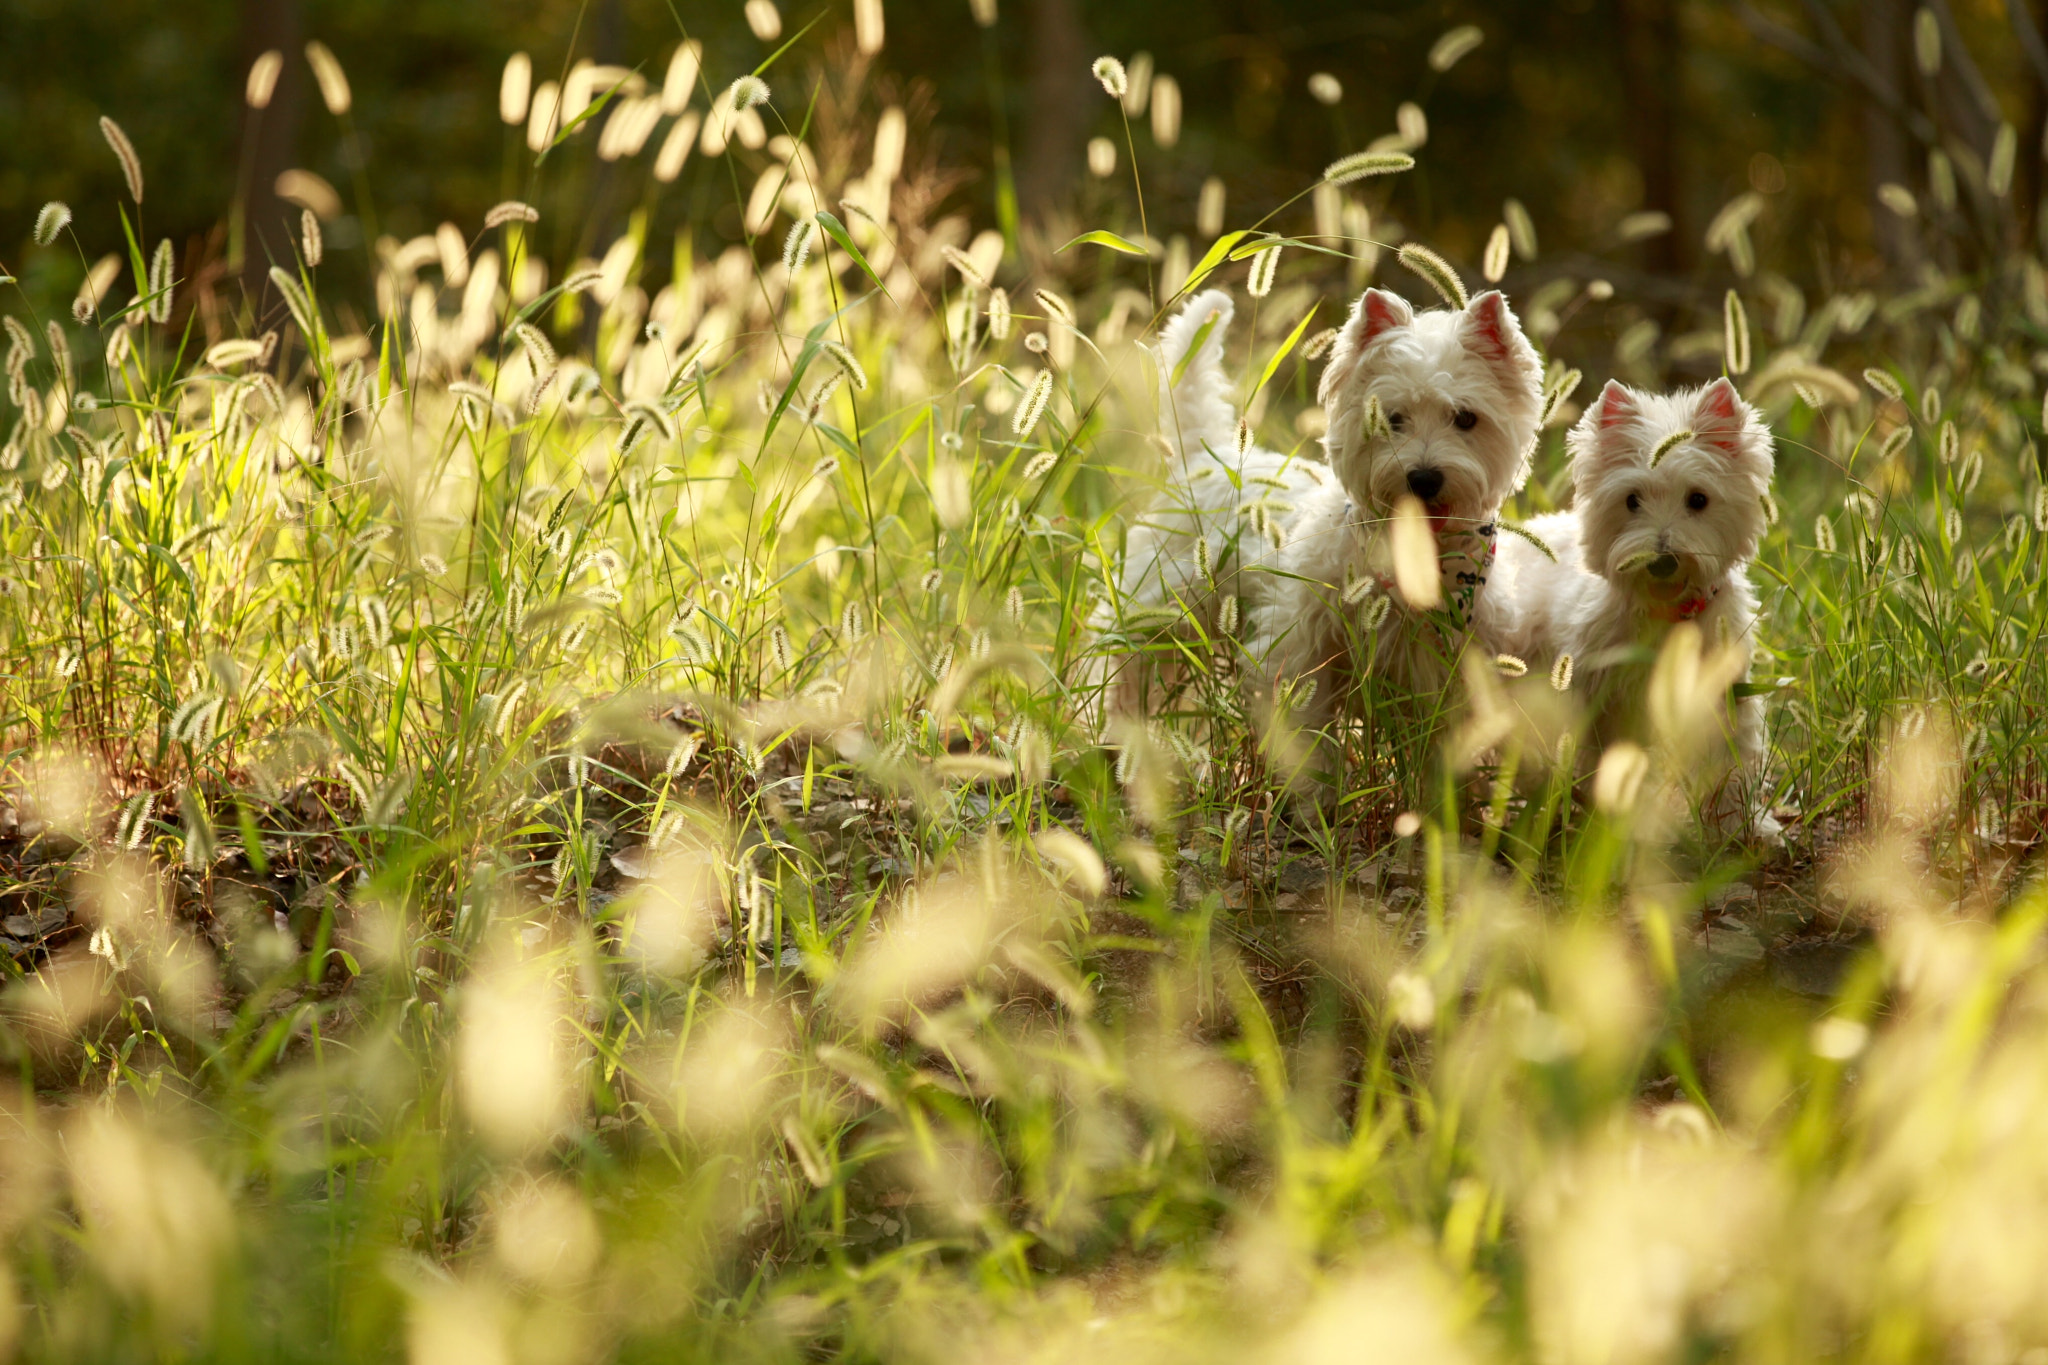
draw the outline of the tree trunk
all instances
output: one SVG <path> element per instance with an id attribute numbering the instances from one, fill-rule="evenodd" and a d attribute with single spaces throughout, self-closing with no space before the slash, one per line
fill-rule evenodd
<path id="1" fill-rule="evenodd" d="M 298 210 L 277 197 L 274 186 L 279 175 L 294 164 L 305 85 L 300 0 L 244 0 L 241 9 L 241 69 L 244 75 L 263 52 L 277 49 L 285 58 L 268 108 L 258 111 L 244 106 L 240 161 L 244 186 L 239 260 L 230 260 L 230 268 L 239 270 L 244 290 L 251 303 L 259 303 L 269 288 L 268 271 L 272 265 L 292 261 L 292 239 L 297 230 Z"/>
<path id="2" fill-rule="evenodd" d="M 594 150 L 604 122 L 616 111 L 612 109 L 591 123 L 583 136 L 589 147 L 589 180 L 585 201 L 591 213 L 584 226 L 591 253 L 601 254 L 610 248 L 617 230 L 617 164 L 596 158 Z M 592 42 L 593 59 L 601 65 L 626 64 L 626 39 L 621 0 L 601 0 L 596 12 Z M 597 355 L 600 317 L 599 308 L 584 308 L 581 333 L 586 353 Z"/>
<path id="3" fill-rule="evenodd" d="M 2022 247 L 2038 252 L 2048 248 L 2042 237 L 2042 197 L 2048 186 L 2044 181 L 2044 170 L 2048 170 L 2048 83 L 2030 63 L 2023 68 L 2025 92 L 2024 117 L 2019 129 L 2018 163 L 2012 193 Z M 2028 8 L 2034 19 L 2036 32 L 2048 31 L 2048 4 L 2038 0 L 2006 0 L 2009 5 Z"/>
<path id="4" fill-rule="evenodd" d="M 1040 221 L 1070 193 L 1081 168 L 1083 147 L 1093 111 L 1100 109 L 1101 97 L 1091 101 L 1090 50 L 1073 0 L 1031 0 L 1027 6 L 1030 73 L 1026 82 L 1028 106 L 1021 124 L 1023 136 L 1017 175 L 1021 218 Z"/>
<path id="5" fill-rule="evenodd" d="M 1868 96 L 1862 102 L 1868 198 L 1876 244 L 1893 271 L 1903 275 L 1917 265 L 1920 255 L 1914 224 L 1898 217 L 1876 200 L 1876 189 L 1887 182 L 1914 188 L 1917 180 L 1917 157 L 1898 118 Z M 1859 7 L 1863 53 L 1876 73 L 1894 89 L 1904 92 L 1914 88 L 1908 48 L 1912 14 L 1905 0 L 1861 0 Z"/>
<path id="6" fill-rule="evenodd" d="M 1684 274 L 1692 257 L 1693 237 L 1681 189 L 1683 181 L 1677 123 L 1682 99 L 1682 75 L 1677 17 L 1672 0 L 1618 0 L 1617 29 L 1622 58 L 1623 90 L 1633 154 L 1644 183 L 1643 208 L 1669 214 L 1673 230 L 1644 243 L 1645 265 L 1652 273 Z"/>

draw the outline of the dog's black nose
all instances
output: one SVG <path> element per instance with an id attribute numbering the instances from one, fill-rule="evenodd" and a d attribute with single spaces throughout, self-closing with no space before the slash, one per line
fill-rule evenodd
<path id="1" fill-rule="evenodd" d="M 1659 579 L 1668 579 L 1677 573 L 1679 566 L 1677 557 L 1666 552 L 1651 560 L 1647 566 L 1648 571 L 1652 577 Z"/>
<path id="2" fill-rule="evenodd" d="M 1409 490 L 1417 497 L 1426 503 L 1434 499 L 1442 490 L 1444 483 L 1444 477 L 1441 472 L 1433 469 L 1417 469 L 1409 472 L 1406 479 Z"/>

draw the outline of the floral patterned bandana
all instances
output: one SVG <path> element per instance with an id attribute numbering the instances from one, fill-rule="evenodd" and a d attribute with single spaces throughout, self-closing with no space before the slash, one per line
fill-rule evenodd
<path id="1" fill-rule="evenodd" d="M 1498 548 L 1496 524 L 1490 522 L 1462 531 L 1447 531 L 1436 533 L 1444 605 L 1439 610 L 1447 615 L 1448 623 L 1460 631 L 1470 629 L 1479 593 L 1486 582 Z M 1381 593 L 1395 593 L 1395 579 L 1383 572 L 1375 572 L 1373 576 Z M 1357 528 L 1355 503 L 1346 502 L 1347 523 Z"/>
<path id="2" fill-rule="evenodd" d="M 1651 619 L 1665 623 L 1674 623 L 1695 619 L 1703 613 L 1718 592 L 1718 587 L 1712 593 L 1697 590 L 1671 603 L 1651 603 L 1646 605 L 1646 613 Z"/>
<path id="3" fill-rule="evenodd" d="M 1468 531 L 1443 533 L 1438 536 L 1439 558 L 1444 585 L 1446 606 L 1461 629 L 1471 627 L 1479 592 L 1486 582 L 1497 551 L 1497 526 L 1488 522 Z"/>

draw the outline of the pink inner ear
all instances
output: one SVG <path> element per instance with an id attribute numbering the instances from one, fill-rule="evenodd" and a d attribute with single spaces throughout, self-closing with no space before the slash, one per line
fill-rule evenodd
<path id="1" fill-rule="evenodd" d="M 1495 358 L 1505 355 L 1508 349 L 1502 296 L 1497 292 L 1490 291 L 1473 302 L 1465 323 L 1467 336 L 1484 345 L 1486 352 Z"/>
<path id="2" fill-rule="evenodd" d="M 1410 315 L 1393 296 L 1381 290 L 1373 289 L 1366 292 L 1363 303 L 1364 326 L 1360 344 L 1368 345 L 1385 333 L 1409 325 Z"/>
<path id="3" fill-rule="evenodd" d="M 1628 391 L 1616 381 L 1610 381 L 1603 391 L 1599 403 L 1598 424 L 1603 429 L 1616 427 L 1636 416 L 1636 404 Z"/>
<path id="4" fill-rule="evenodd" d="M 1743 419 L 1739 398 L 1732 385 L 1725 378 L 1714 381 L 1702 393 L 1695 412 L 1694 425 L 1699 441 L 1731 455 L 1739 452 Z"/>

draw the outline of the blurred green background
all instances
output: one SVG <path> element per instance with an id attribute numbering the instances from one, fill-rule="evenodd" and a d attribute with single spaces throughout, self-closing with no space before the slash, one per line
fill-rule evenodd
<path id="1" fill-rule="evenodd" d="M 1544 248 L 1535 275 L 1588 270 L 1588 252 L 1625 298 L 1664 312 L 1717 304 L 1731 264 L 1703 247 L 1702 230 L 1722 204 L 1750 189 L 1771 201 L 1754 228 L 1757 259 L 1810 291 L 1909 284 L 1927 240 L 1878 204 L 1879 185 L 1903 184 L 1933 213 L 1928 154 L 1941 149 L 1962 184 L 1941 267 L 1966 272 L 1995 248 L 2035 240 L 2043 147 L 2043 0 L 1557 0 L 1549 4 L 1308 0 L 995 0 L 993 26 L 980 26 L 969 0 L 886 0 L 886 41 L 863 80 L 912 112 L 909 164 L 958 169 L 935 182 L 946 210 L 997 223 L 1001 148 L 1014 168 L 1026 252 L 1071 221 L 1136 229 L 1128 172 L 1091 182 L 1084 152 L 1090 136 L 1122 134 L 1118 112 L 1087 75 L 1095 55 L 1147 53 L 1183 90 L 1185 131 L 1169 149 L 1134 119 L 1153 235 L 1192 231 L 1201 181 L 1221 176 L 1237 224 L 1296 194 L 1332 159 L 1393 131 L 1402 101 L 1426 110 L 1430 137 L 1400 202 L 1401 227 L 1470 268 L 1508 196 L 1529 205 Z M 516 193 L 544 209 L 539 245 L 559 269 L 645 206 L 655 242 L 685 223 L 710 246 L 740 236 L 732 180 L 716 160 L 695 156 L 673 185 L 647 176 L 659 134 L 629 167 L 598 162 L 587 134 L 540 169 L 496 114 L 500 71 L 511 52 L 531 52 L 539 82 L 581 58 L 640 67 L 656 85 L 683 31 L 704 43 L 706 78 L 714 90 L 772 53 L 732 0 L 178 0 L 0 0 L 1 262 L 57 301 L 83 267 L 26 247 L 37 207 L 53 197 L 73 204 L 95 250 L 112 250 L 119 172 L 95 125 L 104 112 L 129 129 L 147 170 L 146 233 L 177 242 L 185 278 L 231 286 L 228 223 L 239 183 L 251 185 L 251 220 L 269 254 L 287 255 L 286 212 L 266 190 L 285 167 L 308 167 L 340 189 L 352 212 L 328 228 L 329 251 L 343 267 L 364 237 L 343 127 L 322 107 L 301 52 L 316 37 L 338 54 L 355 91 L 353 118 L 376 230 L 405 239 L 449 219 L 472 232 L 490 204 Z M 822 72 L 843 83 L 854 46 L 850 5 L 783 2 L 782 39 L 813 25 L 771 71 L 779 108 L 794 119 Z M 244 73 L 270 47 L 289 54 L 276 99 L 258 126 L 243 105 Z M 1485 42 L 1442 76 L 1426 62 L 1433 41 L 1458 24 L 1477 24 Z M 2015 129 L 2019 155 L 2009 196 L 1982 191 L 2001 122 Z M 1938 28 L 1943 52 L 1933 77 L 1916 60 L 1916 24 Z M 1625 241 L 1624 219 L 1651 211 L 1669 216 L 1671 230 Z M 1336 76 L 1343 96 L 1325 106 L 1309 90 L 1313 74 Z"/>

